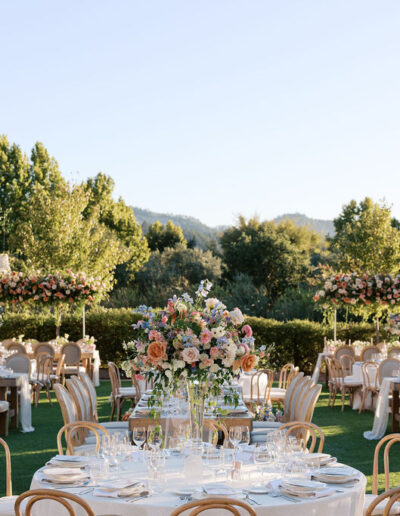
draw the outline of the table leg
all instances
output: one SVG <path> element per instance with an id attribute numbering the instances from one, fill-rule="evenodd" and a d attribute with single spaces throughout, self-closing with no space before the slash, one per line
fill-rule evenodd
<path id="1" fill-rule="evenodd" d="M 394 389 L 392 395 L 393 393 L 392 402 L 392 433 L 398 433 L 399 431 L 399 421 L 398 417 L 399 411 L 399 390 L 395 389 Z"/>
<path id="2" fill-rule="evenodd" d="M 7 387 L 0 387 L 0 400 L 3 401 L 7 401 Z"/>
<path id="3" fill-rule="evenodd" d="M 10 408 L 14 410 L 14 414 L 11 418 L 11 428 L 17 428 L 18 426 L 19 407 L 18 406 L 18 387 L 10 387 Z"/>

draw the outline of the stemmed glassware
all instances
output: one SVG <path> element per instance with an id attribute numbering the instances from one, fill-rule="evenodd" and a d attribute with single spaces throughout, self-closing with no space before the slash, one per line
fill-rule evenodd
<path id="1" fill-rule="evenodd" d="M 149 425 L 147 431 L 147 442 L 151 450 L 158 450 L 161 448 L 163 441 L 163 434 L 162 429 L 160 425 Z"/>
<path id="2" fill-rule="evenodd" d="M 141 448 L 146 441 L 146 436 L 147 436 L 145 427 L 135 427 L 132 432 L 132 437 L 133 441 L 138 448 L 139 449 Z"/>

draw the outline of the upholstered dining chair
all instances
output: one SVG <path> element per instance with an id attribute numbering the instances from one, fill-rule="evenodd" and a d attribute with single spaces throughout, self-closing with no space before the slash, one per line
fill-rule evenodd
<path id="1" fill-rule="evenodd" d="M 84 372 L 80 372 L 79 378 L 81 382 L 81 386 L 86 390 L 86 394 L 88 398 L 90 405 L 90 414 L 89 421 L 98 422 L 97 409 L 97 396 L 95 387 L 89 375 Z M 108 421 L 106 422 L 101 422 L 101 426 L 103 426 L 107 429 L 110 434 L 117 432 L 125 432 L 129 430 L 129 421 Z"/>
<path id="2" fill-rule="evenodd" d="M 64 366 L 62 371 L 63 383 L 65 382 L 65 377 L 73 375 L 78 375 L 81 371 L 85 371 L 85 368 L 81 364 L 81 350 L 80 346 L 72 342 L 70 342 L 63 345 L 60 352 L 61 356 L 63 353 L 65 356 L 64 362 Z"/>
<path id="3" fill-rule="evenodd" d="M 51 489 L 33 489 L 25 492 L 18 496 L 15 503 L 15 516 L 32 516 L 32 508 L 37 501 L 44 500 L 51 500 L 58 503 L 65 508 L 69 516 L 76 516 L 76 513 L 71 502 L 73 502 L 78 505 L 84 510 L 87 516 L 95 516 L 94 512 L 86 501 L 76 495 L 63 491 Z M 29 498 L 23 511 L 21 509 L 21 503 Z"/>
<path id="4" fill-rule="evenodd" d="M 6 367 L 12 369 L 16 373 L 26 373 L 30 378 L 31 370 L 31 364 L 30 359 L 28 355 L 24 354 L 17 353 L 6 358 L 5 363 Z"/>
<path id="5" fill-rule="evenodd" d="M 384 360 L 379 364 L 378 375 L 380 384 L 382 382 L 383 378 L 388 377 L 396 376 L 399 374 L 400 366 L 400 360 L 394 357 L 391 357 Z"/>
<path id="6" fill-rule="evenodd" d="M 360 356 L 360 360 L 363 362 L 367 361 L 371 361 L 374 355 L 380 354 L 380 349 L 376 346 L 366 346 L 362 351 Z"/>
<path id="7" fill-rule="evenodd" d="M 3 343 L 3 344 L 5 348 L 9 351 L 15 351 L 18 353 L 22 354 L 26 354 L 26 349 L 24 345 L 22 343 L 14 341 L 7 343 L 9 344 L 4 344 L 5 340 Z"/>
<path id="8" fill-rule="evenodd" d="M 34 353 L 35 357 L 37 357 L 39 353 L 45 352 L 46 353 L 52 357 L 54 357 L 55 353 L 54 347 L 53 347 L 51 343 L 47 342 L 38 342 L 34 347 Z"/>
<path id="9" fill-rule="evenodd" d="M 390 480 L 389 453 L 393 445 L 400 442 L 400 434 L 398 433 L 387 435 L 380 440 L 375 448 L 373 463 L 372 488 L 372 494 L 366 494 L 365 497 L 364 514 L 374 516 L 400 514 L 400 504 L 391 505 L 387 508 L 385 500 L 390 489 Z M 384 479 L 385 491 L 382 495 L 378 496 L 378 489 L 379 461 L 380 452 L 383 448 Z M 386 508 L 390 512 L 385 512 Z"/>
<path id="10" fill-rule="evenodd" d="M 351 376 L 353 371 L 353 366 L 355 361 L 354 357 L 350 355 L 344 354 L 339 359 L 344 369 L 346 377 L 347 376 Z"/>
<path id="11" fill-rule="evenodd" d="M 334 356 L 339 361 L 342 357 L 347 356 L 351 357 L 355 360 L 355 351 L 353 347 L 348 345 L 342 345 L 344 346 L 339 346 L 336 350 Z"/>
<path id="12" fill-rule="evenodd" d="M 201 513 L 216 509 L 224 509 L 227 513 L 231 513 L 235 516 L 240 516 L 244 512 L 239 512 L 238 508 L 244 509 L 249 516 L 256 516 L 256 513 L 252 507 L 246 503 L 240 500 L 225 498 L 209 498 L 204 500 L 197 500 L 184 504 L 172 511 L 170 516 L 178 516 L 192 509 L 191 511 L 187 513 L 187 516 L 196 516 Z"/>
<path id="13" fill-rule="evenodd" d="M 354 391 L 362 385 L 360 381 L 349 378 L 346 377 L 346 372 L 341 361 L 337 359 L 327 357 L 326 361 L 328 368 L 329 374 L 330 396 L 329 394 L 328 406 L 335 406 L 336 397 L 338 392 L 340 392 L 342 404 L 341 410 L 344 410 L 345 397 L 347 393 L 350 398 L 350 406 L 352 402 Z"/>
<path id="14" fill-rule="evenodd" d="M 283 424 L 278 430 L 280 432 L 286 432 L 286 437 L 294 433 L 296 438 L 299 440 L 303 440 L 306 446 L 311 436 L 311 442 L 309 446 L 307 446 L 309 453 L 313 453 L 319 438 L 319 443 L 317 451 L 320 454 L 323 450 L 325 438 L 324 434 L 321 428 L 314 424 L 310 422 L 302 421 L 295 421 Z"/>
<path id="15" fill-rule="evenodd" d="M 123 402 L 127 399 L 131 399 L 131 407 L 138 401 L 138 391 L 134 386 L 130 387 L 122 387 L 121 382 L 119 370 L 117 366 L 114 362 L 108 362 L 108 368 L 109 376 L 111 381 L 112 393 L 111 392 L 112 400 L 112 406 L 110 418 L 110 421 L 112 421 L 114 416 L 115 408 L 117 408 L 117 420 L 119 421 L 121 413 L 121 409 Z"/>
<path id="16" fill-rule="evenodd" d="M 387 357 L 390 358 L 400 358 L 400 346 L 392 346 L 387 352 Z"/>

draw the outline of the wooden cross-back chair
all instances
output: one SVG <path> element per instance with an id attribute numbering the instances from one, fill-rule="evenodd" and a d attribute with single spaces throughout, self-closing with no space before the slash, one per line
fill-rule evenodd
<path id="1" fill-rule="evenodd" d="M 197 500 L 184 504 L 172 511 L 171 516 L 178 516 L 192 509 L 191 511 L 187 513 L 187 516 L 196 516 L 204 512 L 215 509 L 224 509 L 227 513 L 231 513 L 235 516 L 241 516 L 243 512 L 239 512 L 239 508 L 244 509 L 249 516 L 256 516 L 256 513 L 252 507 L 246 503 L 240 500 L 223 498 L 215 498 L 210 498 L 203 500 Z"/>
<path id="2" fill-rule="evenodd" d="M 372 494 L 366 494 L 365 496 L 364 515 L 384 515 L 400 514 L 398 509 L 393 512 L 391 509 L 392 505 L 387 504 L 385 505 L 385 499 L 391 497 L 395 494 L 395 490 L 390 489 L 390 477 L 389 454 L 393 445 L 400 442 L 400 433 L 386 435 L 379 441 L 375 448 L 373 462 L 372 489 Z M 383 449 L 384 480 L 385 492 L 378 496 L 378 482 L 380 458 L 380 453 Z M 396 486 L 396 490 L 400 488 Z M 385 512 L 387 508 L 389 512 Z"/>
<path id="3" fill-rule="evenodd" d="M 125 388 L 121 386 L 121 382 L 119 370 L 117 366 L 114 362 L 108 362 L 108 369 L 109 375 L 111 382 L 112 391 L 111 395 L 112 397 L 112 408 L 111 410 L 110 421 L 112 421 L 114 416 L 115 408 L 117 408 L 117 420 L 120 420 L 121 410 L 122 405 L 126 398 L 127 399 L 131 400 L 131 407 L 138 401 L 138 391 L 135 386 Z"/>
<path id="4" fill-rule="evenodd" d="M 379 378 L 378 371 L 379 365 L 375 362 L 368 361 L 363 363 L 361 368 L 362 372 L 363 381 L 362 394 L 362 398 L 359 413 L 363 411 L 365 407 L 365 401 L 369 393 L 371 396 L 371 411 L 373 408 L 373 399 L 374 395 L 379 393 Z"/>
<path id="5" fill-rule="evenodd" d="M 294 434 L 297 440 L 303 440 L 310 453 L 314 453 L 318 438 L 319 442 L 317 452 L 320 453 L 324 450 L 323 449 L 325 438 L 324 434 L 321 428 L 314 424 L 310 422 L 304 421 L 292 421 L 284 424 L 278 428 L 278 432 L 286 431 L 286 435 Z M 311 437 L 311 442 L 309 446 L 306 445 Z"/>
<path id="6" fill-rule="evenodd" d="M 254 411 L 254 407 L 258 405 L 265 405 L 269 399 L 271 387 L 272 387 L 273 379 L 274 374 L 272 370 L 267 369 L 263 369 L 257 371 L 252 375 L 250 383 L 250 396 L 244 398 L 245 403 L 249 410 Z M 262 387 L 262 382 L 266 381 L 265 382 L 265 387 Z"/>
<path id="7" fill-rule="evenodd" d="M 88 503 L 78 496 L 64 491 L 57 491 L 53 489 L 33 489 L 25 492 L 18 496 L 15 503 L 15 515 L 18 516 L 32 516 L 32 508 L 37 501 L 46 500 L 50 500 L 58 503 L 65 508 L 69 516 L 76 516 L 76 512 L 70 502 L 73 502 L 78 505 L 84 510 L 87 516 L 95 516 L 94 512 L 91 508 Z M 23 511 L 21 511 L 21 504 L 25 499 L 29 498 Z"/>
<path id="8" fill-rule="evenodd" d="M 348 394 L 350 399 L 350 405 L 352 405 L 354 391 L 361 386 L 361 382 L 350 379 L 346 379 L 346 372 L 341 361 L 337 359 L 326 357 L 326 361 L 329 374 L 329 395 L 328 406 L 335 406 L 336 397 L 338 392 L 340 392 L 342 404 L 341 410 L 344 410 L 345 395 Z"/>
<path id="9" fill-rule="evenodd" d="M 387 491 L 386 491 L 372 500 L 369 505 L 365 508 L 364 516 L 373 516 L 378 514 L 382 516 L 390 516 L 394 514 L 399 514 L 398 510 L 393 507 L 396 502 L 400 501 L 400 487 L 396 487 Z M 375 510 L 378 509 L 378 512 Z M 394 512 L 391 510 L 394 509 Z"/>
<path id="10" fill-rule="evenodd" d="M 77 434 L 83 430 L 92 432 L 94 434 L 96 441 L 95 452 L 98 453 L 101 442 L 101 433 L 105 435 L 108 440 L 109 438 L 109 433 L 106 428 L 97 423 L 85 421 L 74 421 L 76 422 L 69 423 L 63 426 L 59 431 L 57 435 L 57 442 L 58 454 L 63 455 L 64 453 L 62 443 L 62 437 L 65 436 L 67 455 L 73 455 L 75 449 L 74 440 L 75 434 Z"/>
<path id="11" fill-rule="evenodd" d="M 226 426 L 222 423 L 215 420 L 205 419 L 203 422 L 203 427 L 211 431 L 212 433 L 212 443 L 214 447 L 218 444 L 220 433 L 222 434 L 224 447 L 229 444 L 229 434 Z"/>
<path id="12" fill-rule="evenodd" d="M 42 351 L 37 357 L 37 370 L 36 379 L 32 382 L 34 394 L 35 407 L 37 408 L 41 389 L 45 389 L 48 400 L 50 405 L 52 405 L 51 394 L 50 396 L 51 381 L 51 377 L 53 369 L 53 358 L 46 353 Z"/>

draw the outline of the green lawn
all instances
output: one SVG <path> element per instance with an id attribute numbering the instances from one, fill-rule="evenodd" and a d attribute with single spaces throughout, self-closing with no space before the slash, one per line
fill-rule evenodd
<path id="1" fill-rule="evenodd" d="M 341 412 L 339 404 L 333 409 L 327 407 L 327 393 L 323 392 L 320 398 L 314 414 L 313 421 L 323 429 L 326 438 L 324 451 L 336 456 L 339 460 L 355 467 L 365 473 L 368 477 L 370 490 L 373 454 L 376 441 L 368 441 L 362 437 L 363 431 L 372 429 L 373 416 L 371 412 L 366 411 L 361 415 L 347 407 Z M 59 429 L 62 425 L 62 419 L 60 410 L 53 392 L 53 404 L 51 408 L 45 397 L 41 398 L 38 408 L 32 408 L 34 432 L 27 435 L 15 430 L 11 430 L 6 440 L 10 448 L 12 456 L 12 467 L 13 493 L 17 494 L 29 489 L 32 474 L 51 457 L 57 453 L 56 444 L 56 436 Z M 97 390 L 99 419 L 104 421 L 108 419 L 110 412 L 110 405 L 108 401 L 110 390 L 109 382 L 104 381 Z M 390 467 L 393 474 L 392 485 L 400 484 L 400 454 L 394 446 L 391 455 Z M 4 475 L 5 467 L 0 467 L 1 496 L 5 495 L 4 488 Z M 0 458 L 4 466 L 3 454 L 0 452 Z M 383 475 L 379 487 L 383 488 Z"/>

